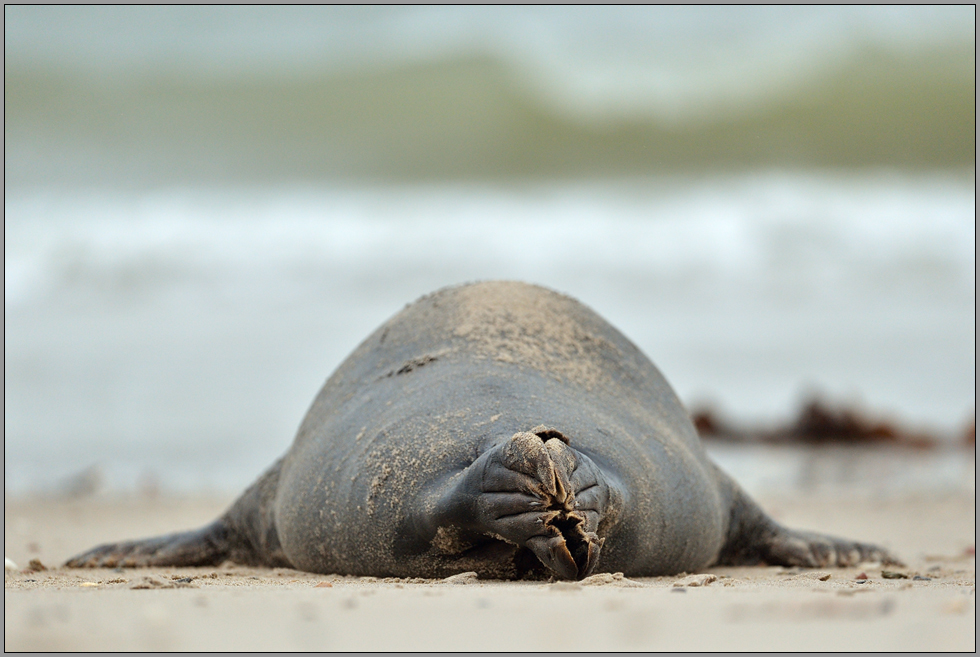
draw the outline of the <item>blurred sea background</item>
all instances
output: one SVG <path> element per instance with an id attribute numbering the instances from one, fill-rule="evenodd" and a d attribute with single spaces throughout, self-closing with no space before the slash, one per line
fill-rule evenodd
<path id="1" fill-rule="evenodd" d="M 689 406 L 709 405 L 737 420 L 763 425 L 789 421 L 810 394 L 940 437 L 941 447 L 930 451 L 847 451 L 714 443 L 708 449 L 751 492 L 851 484 L 873 491 L 975 489 L 975 447 L 960 447 L 976 402 L 975 6 L 758 7 L 5 7 L 5 12 L 5 210 L 5 493 L 52 492 L 89 484 L 109 491 L 238 492 L 288 448 L 299 422 L 324 380 L 361 340 L 409 301 L 443 286 L 481 279 L 521 279 L 571 294 L 607 318 L 653 360 Z"/>

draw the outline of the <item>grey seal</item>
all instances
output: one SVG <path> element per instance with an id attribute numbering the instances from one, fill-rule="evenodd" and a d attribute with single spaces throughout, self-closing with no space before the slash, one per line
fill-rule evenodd
<path id="1" fill-rule="evenodd" d="M 289 450 L 218 519 L 203 529 L 97 547 L 66 562 L 69 567 L 216 565 L 224 561 L 325 573 L 436 578 L 471 570 L 486 578 L 582 578 L 594 572 L 621 572 L 628 576 L 654 576 L 696 571 L 712 565 L 767 564 L 812 567 L 853 565 L 861 561 L 898 562 L 881 547 L 782 527 L 709 459 L 687 412 L 659 370 L 621 333 L 578 301 L 542 287 L 513 282 L 485 282 L 445 288 L 408 305 L 361 343 L 324 384 L 306 415 Z"/>

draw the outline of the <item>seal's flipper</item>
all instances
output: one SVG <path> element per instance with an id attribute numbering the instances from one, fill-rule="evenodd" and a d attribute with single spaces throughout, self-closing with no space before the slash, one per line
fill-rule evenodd
<path id="1" fill-rule="evenodd" d="M 862 562 L 879 562 L 884 564 L 904 565 L 881 547 L 811 532 L 796 531 L 780 527 L 780 531 L 773 534 L 768 538 L 764 559 L 766 563 L 773 565 L 815 567 L 839 567 L 854 566 Z"/>
<path id="2" fill-rule="evenodd" d="M 896 565 L 902 565 L 901 561 L 879 546 L 847 540 L 812 532 L 798 531 L 784 527 L 771 518 L 735 483 L 719 471 L 719 475 L 724 477 L 732 492 L 731 513 L 726 541 L 715 565 L 756 565 L 763 563 L 771 565 L 813 567 L 837 567 L 853 566 L 865 561 Z"/>
<path id="3" fill-rule="evenodd" d="M 65 563 L 66 567 L 76 568 L 89 567 L 95 568 L 163 566 L 205 566 L 218 565 L 228 558 L 230 551 L 227 526 L 220 520 L 202 529 L 141 540 L 102 545 L 69 560 Z"/>
<path id="4" fill-rule="evenodd" d="M 428 523 L 428 533 L 434 535 L 437 527 L 450 525 L 490 535 L 531 551 L 542 564 L 559 576 L 568 579 L 582 579 L 595 568 L 602 542 L 595 532 L 610 496 L 604 482 L 596 477 L 597 470 L 587 457 L 572 451 L 566 444 L 564 436 L 556 437 L 554 429 L 537 433 L 521 432 L 487 450 L 440 494 Z M 576 494 L 581 488 L 585 505 L 576 504 Z"/>
<path id="5" fill-rule="evenodd" d="M 102 545 L 70 559 L 65 563 L 65 567 L 135 567 L 158 566 L 213 566 L 228 560 L 244 565 L 291 566 L 283 554 L 274 522 L 274 503 L 281 463 L 281 458 L 240 496 L 232 506 L 221 518 L 201 529 L 145 539 Z"/>

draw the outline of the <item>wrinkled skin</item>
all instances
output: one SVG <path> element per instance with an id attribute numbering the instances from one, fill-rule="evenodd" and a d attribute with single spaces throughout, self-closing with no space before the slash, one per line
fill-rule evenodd
<path id="1" fill-rule="evenodd" d="M 250 565 L 285 566 L 313 572 L 410 577 L 443 577 L 466 570 L 497 578 L 541 577 L 582 578 L 593 572 L 620 572 L 637 577 L 695 571 L 714 564 L 736 565 L 759 564 L 817 567 L 852 565 L 862 561 L 899 562 L 880 547 L 782 527 L 766 515 L 731 479 L 710 462 L 683 407 L 657 369 L 627 339 L 588 308 L 555 292 L 519 283 L 484 283 L 444 289 L 405 308 L 362 343 L 326 382 L 303 421 L 292 447 L 215 522 L 198 530 L 149 539 L 101 546 L 68 561 L 70 567 L 215 565 L 227 560 Z"/>

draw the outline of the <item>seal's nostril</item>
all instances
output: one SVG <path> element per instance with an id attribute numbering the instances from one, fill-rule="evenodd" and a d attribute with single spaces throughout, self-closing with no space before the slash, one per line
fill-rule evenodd
<path id="1" fill-rule="evenodd" d="M 556 429 L 543 425 L 539 425 L 530 430 L 530 432 L 538 436 L 543 442 L 547 442 L 550 438 L 555 438 L 563 442 L 567 445 L 570 444 L 569 438 Z"/>

